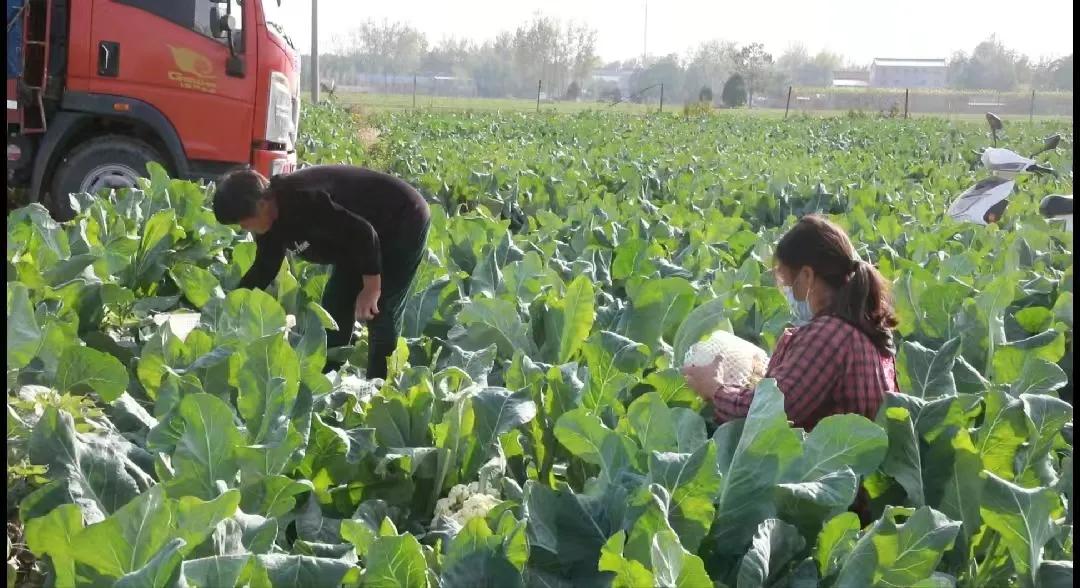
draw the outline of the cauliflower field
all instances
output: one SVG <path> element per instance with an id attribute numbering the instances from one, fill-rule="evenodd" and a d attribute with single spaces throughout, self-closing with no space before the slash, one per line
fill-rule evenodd
<path id="1" fill-rule="evenodd" d="M 1072 192 L 1072 136 L 1048 160 L 1059 177 L 1022 180 L 1002 225 L 983 228 L 943 220 L 950 199 L 976 180 L 977 151 L 988 143 L 981 126 L 933 120 L 630 117 L 621 115 L 395 114 L 367 121 L 381 132 L 373 152 L 359 146 L 348 114 L 331 104 L 307 110 L 300 154 L 309 163 L 346 162 L 383 168 L 417 185 L 433 206 L 431 237 L 387 381 L 366 381 L 354 370 L 323 376 L 328 354 L 364 366 L 366 339 L 347 349 L 327 349 L 320 300 L 327 269 L 290 259 L 268 293 L 233 289 L 255 255 L 252 241 L 213 221 L 206 188 L 168 178 L 159 167 L 141 189 L 98 199 L 82 196 L 78 217 L 61 226 L 36 204 L 8 215 L 8 586 L 231 587 L 782 586 L 819 587 L 1069 586 L 1072 582 L 1072 236 L 1038 217 L 1036 202 L 1045 194 Z M 748 418 L 717 427 L 678 371 L 692 346 L 721 328 L 768 352 L 791 316 L 769 273 L 772 245 L 799 215 L 822 211 L 848 230 L 858 250 L 892 281 L 900 324 L 898 374 L 903 393 L 889 397 L 875 422 L 853 414 L 826 418 L 810 434 L 789 426 L 775 383 L 761 380 Z M 1010 125 L 1009 143 L 1022 151 L 1067 124 Z M 861 484 L 876 520 L 864 528 L 847 510 Z M 160 313 L 200 312 L 196 328 L 178 335 Z"/>

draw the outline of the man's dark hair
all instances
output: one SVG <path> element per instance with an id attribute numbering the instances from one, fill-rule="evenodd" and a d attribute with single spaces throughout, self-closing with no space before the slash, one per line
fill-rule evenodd
<path id="1" fill-rule="evenodd" d="M 213 202 L 213 211 L 218 221 L 223 224 L 237 224 L 242 220 L 253 217 L 256 213 L 256 205 L 261 198 L 265 197 L 269 182 L 263 175 L 253 169 L 243 168 L 225 173 L 217 184 Z"/>

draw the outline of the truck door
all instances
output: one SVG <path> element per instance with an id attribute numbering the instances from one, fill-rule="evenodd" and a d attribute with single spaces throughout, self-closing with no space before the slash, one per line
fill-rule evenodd
<path id="1" fill-rule="evenodd" d="M 210 0 L 94 0 L 92 14 L 89 88 L 91 92 L 129 97 L 144 101 L 161 111 L 178 132 L 187 157 L 190 161 L 245 163 L 250 159 L 256 72 L 255 13 L 237 0 L 214 2 Z M 228 8 L 237 31 L 233 35 L 235 49 L 243 66 L 239 71 L 227 71 L 226 64 L 230 57 L 227 35 L 217 38 L 212 34 L 211 11 L 215 6 L 223 16 Z"/>

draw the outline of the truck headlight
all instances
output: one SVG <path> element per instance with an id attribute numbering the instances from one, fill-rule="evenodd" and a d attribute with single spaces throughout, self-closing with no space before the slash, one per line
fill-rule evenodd
<path id="1" fill-rule="evenodd" d="M 274 71 L 270 75 L 269 94 L 265 138 L 268 142 L 284 144 L 289 151 L 294 147 L 296 131 L 294 112 L 293 98 L 288 79 L 283 73 Z"/>

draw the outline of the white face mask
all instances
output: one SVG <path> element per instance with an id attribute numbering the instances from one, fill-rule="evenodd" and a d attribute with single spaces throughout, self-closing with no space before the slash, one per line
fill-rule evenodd
<path id="1" fill-rule="evenodd" d="M 792 286 L 783 286 L 782 289 L 786 298 L 793 317 L 793 324 L 797 327 L 802 326 L 808 323 L 814 318 L 814 314 L 810 306 L 809 300 L 810 296 L 810 288 L 807 292 L 806 299 L 802 300 L 795 299 L 794 291 Z"/>

